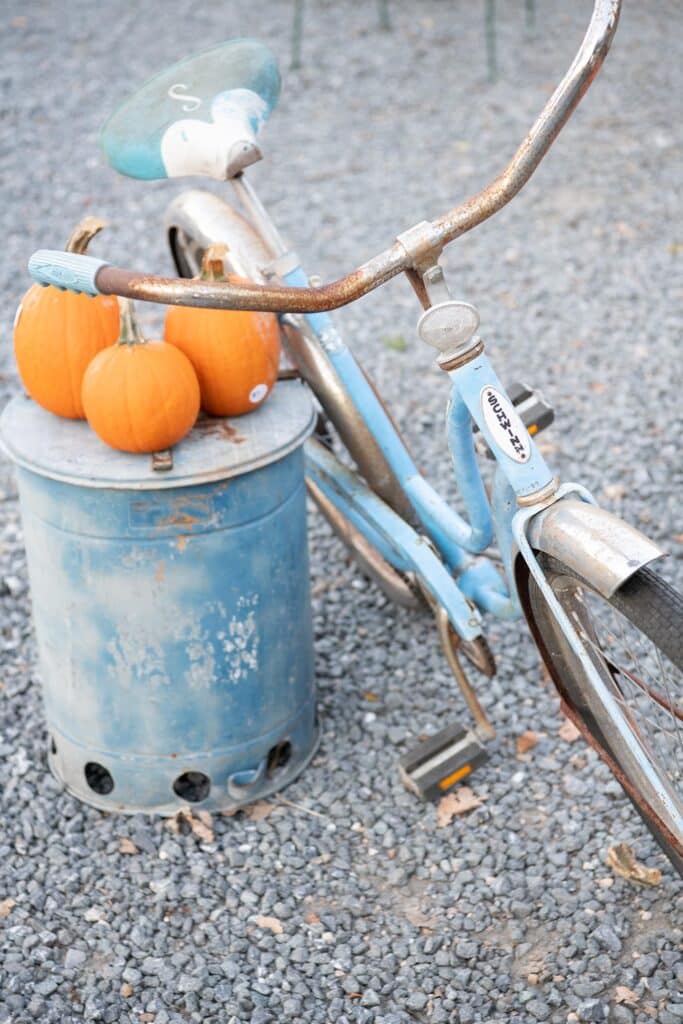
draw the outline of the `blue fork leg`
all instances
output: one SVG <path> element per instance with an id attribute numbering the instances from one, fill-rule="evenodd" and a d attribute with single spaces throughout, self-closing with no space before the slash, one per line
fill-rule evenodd
<path id="1" fill-rule="evenodd" d="M 494 529 L 505 575 L 505 580 L 489 560 L 479 560 L 459 577 L 458 582 L 462 592 L 474 602 L 482 611 L 490 613 L 499 618 L 517 618 L 521 615 L 513 569 L 513 550 L 512 521 L 518 510 L 515 493 L 504 474 L 498 466 L 493 481 L 492 498 Z"/>

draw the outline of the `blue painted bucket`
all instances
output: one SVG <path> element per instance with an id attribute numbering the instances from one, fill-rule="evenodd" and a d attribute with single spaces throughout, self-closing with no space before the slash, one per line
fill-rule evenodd
<path id="1" fill-rule="evenodd" d="M 313 428 L 314 414 L 308 394 L 298 382 L 281 382 L 265 404 L 249 416 L 229 420 L 203 419 L 173 453 L 173 468 L 159 473 L 151 457 L 116 453 L 100 442 L 85 423 L 57 419 L 26 397 L 16 397 L 4 411 L 0 424 L 3 446 L 16 465 L 48 731 L 49 761 L 53 773 L 76 797 L 108 811 L 172 813 L 187 805 L 219 810 L 235 808 L 282 788 L 300 772 L 314 752 L 317 740 L 302 444 Z"/>

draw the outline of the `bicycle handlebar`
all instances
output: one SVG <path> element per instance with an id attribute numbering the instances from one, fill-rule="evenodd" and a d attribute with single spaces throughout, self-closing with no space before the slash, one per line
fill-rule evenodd
<path id="1" fill-rule="evenodd" d="M 117 268 L 92 260 L 87 267 L 83 256 L 41 249 L 30 258 L 29 271 L 42 283 L 89 293 L 114 294 L 142 300 L 174 305 L 305 313 L 331 310 L 354 301 L 400 273 L 436 260 L 444 246 L 490 217 L 510 201 L 529 179 L 599 71 L 610 46 L 618 21 L 622 0 L 595 0 L 592 17 L 581 45 L 569 69 L 505 169 L 488 187 L 434 221 L 420 226 L 415 250 L 407 240 L 416 229 L 407 232 L 390 247 L 351 273 L 332 283 L 315 287 L 300 288 L 250 283 L 227 283 L 159 277 Z"/>

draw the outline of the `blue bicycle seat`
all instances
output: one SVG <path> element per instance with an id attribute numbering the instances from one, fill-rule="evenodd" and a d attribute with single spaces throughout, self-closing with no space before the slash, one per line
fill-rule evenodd
<path id="1" fill-rule="evenodd" d="M 263 156 L 256 140 L 259 132 L 277 103 L 280 89 L 280 77 L 276 59 L 266 46 L 252 39 L 234 39 L 174 64 L 149 80 L 111 116 L 102 129 L 101 143 L 111 165 L 124 175 L 147 180 L 190 175 L 206 175 L 222 181 L 232 177 Z"/>

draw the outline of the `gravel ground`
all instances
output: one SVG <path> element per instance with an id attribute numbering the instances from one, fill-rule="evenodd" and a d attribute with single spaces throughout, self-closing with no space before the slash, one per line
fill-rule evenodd
<path id="1" fill-rule="evenodd" d="M 397 610 L 360 577 L 317 514 L 310 517 L 317 671 L 325 734 L 315 761 L 285 795 L 298 807 L 273 803 L 267 817 L 215 817 L 213 841 L 171 832 L 162 820 L 106 816 L 65 796 L 48 772 L 20 525 L 10 467 L 0 461 L 0 682 L 2 822 L 0 909 L 0 1021 L 221 1022 L 460 1022 L 601 1021 L 673 1024 L 683 1021 L 680 885 L 607 773 L 584 748 L 559 739 L 560 713 L 523 628 L 492 624 L 489 637 L 500 658 L 499 675 L 479 689 L 499 732 L 491 760 L 472 780 L 483 805 L 446 827 L 400 785 L 395 765 L 407 742 L 462 710 L 427 616 Z M 522 376 L 545 389 L 559 409 L 544 446 L 564 477 L 580 479 L 604 501 L 669 546 L 668 574 L 683 583 L 680 446 L 680 95 L 683 84 L 683 11 L 674 0 L 628 5 L 608 64 L 544 166 L 513 206 L 448 252 L 454 290 L 480 307 L 484 337 L 503 377 Z M 379 31 L 375 6 L 344 1 L 307 5 L 303 69 L 287 74 L 282 102 L 264 137 L 269 158 L 252 177 L 309 268 L 335 275 L 384 247 L 397 232 L 461 199 L 486 181 L 512 151 L 577 46 L 589 3 L 540 2 L 535 36 L 525 33 L 522 3 L 499 5 L 499 82 L 486 82 L 482 4 L 392 2 L 393 32 Z M 12 314 L 26 284 L 25 259 L 35 247 L 61 244 L 83 213 L 104 213 L 116 227 L 93 250 L 125 265 L 169 270 L 160 224 L 163 207 L 181 186 L 116 179 L 97 151 L 96 128 L 115 102 L 153 71 L 193 50 L 238 34 L 262 37 L 288 65 L 291 4 L 282 0 L 213 4 L 74 3 L 24 3 L 18 16 L 3 8 L 2 143 L 4 259 L 1 270 L 3 395 L 16 391 L 10 341 Z M 441 427 L 446 385 L 414 338 L 416 303 L 403 282 L 395 282 L 338 317 L 404 425 L 419 462 L 443 491 L 453 494 Z M 659 887 L 635 889 L 605 867 L 605 852 L 615 841 L 630 841 L 640 859 L 664 873 Z M 515 755 L 516 738 L 531 728 L 540 742 L 522 761 Z"/>

